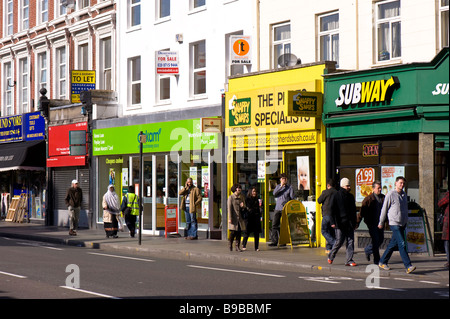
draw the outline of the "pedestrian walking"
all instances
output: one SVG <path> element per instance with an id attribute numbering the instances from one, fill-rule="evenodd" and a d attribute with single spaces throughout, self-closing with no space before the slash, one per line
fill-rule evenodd
<path id="1" fill-rule="evenodd" d="M 275 188 L 273 192 L 276 202 L 273 220 L 272 221 L 272 234 L 271 238 L 272 242 L 268 246 L 278 246 L 278 243 L 280 231 L 280 223 L 283 209 L 286 203 L 294 199 L 294 192 L 292 186 L 288 182 L 287 176 L 283 173 L 280 177 L 280 183 Z"/>
<path id="2" fill-rule="evenodd" d="M 244 221 L 242 213 L 246 211 L 245 198 L 243 194 L 241 194 L 242 189 L 240 184 L 234 184 L 231 188 L 232 193 L 229 197 L 227 203 L 228 220 L 229 240 L 229 248 L 231 252 L 233 249 L 233 241 L 235 241 L 235 247 L 236 251 L 242 252 L 242 249 L 240 248 L 241 236 L 241 232 L 246 230 Z"/>
<path id="3" fill-rule="evenodd" d="M 388 219 L 390 228 L 392 232 L 392 237 L 379 263 L 379 267 L 385 270 L 391 269 L 388 265 L 389 260 L 392 255 L 393 251 L 398 249 L 407 273 L 413 272 L 416 268 L 416 267 L 412 265 L 407 251 L 405 233 L 408 220 L 408 206 L 407 195 L 403 189 L 406 183 L 406 179 L 402 176 L 397 176 L 395 183 L 395 189 L 391 191 L 386 195 L 382 208 L 378 228 L 380 229 L 384 228 L 384 224 L 387 218 Z"/>
<path id="4" fill-rule="evenodd" d="M 442 240 L 444 240 L 444 246 L 446 254 L 447 259 L 447 263 L 444 264 L 444 267 L 448 269 L 449 267 L 449 191 L 447 191 L 443 198 L 439 200 L 438 205 L 444 212 L 444 214 L 442 222 Z"/>
<path id="5" fill-rule="evenodd" d="M 71 187 L 67 191 L 65 199 L 65 203 L 68 208 L 69 216 L 69 222 L 70 226 L 69 235 L 73 236 L 77 235 L 78 226 L 79 222 L 81 207 L 82 202 L 83 198 L 82 190 L 79 186 L 78 180 L 72 180 Z"/>
<path id="6" fill-rule="evenodd" d="M 194 240 L 198 239 L 197 218 L 197 212 L 201 212 L 201 207 L 202 197 L 200 191 L 193 183 L 192 178 L 188 178 L 184 187 L 180 190 L 179 195 L 182 196 L 181 205 L 182 209 L 185 211 L 186 225 L 186 235 L 185 239 L 190 240 Z"/>
<path id="7" fill-rule="evenodd" d="M 255 186 L 251 186 L 249 190 L 245 201 L 247 210 L 246 218 L 244 218 L 245 226 L 244 236 L 242 244 L 243 244 L 243 250 L 246 250 L 246 247 L 250 233 L 253 233 L 254 239 L 255 251 L 259 251 L 259 235 L 261 231 L 261 218 L 263 210 L 263 206 L 262 199 L 260 199 L 257 190 Z"/>
<path id="8" fill-rule="evenodd" d="M 374 264 L 378 265 L 380 258 L 379 248 L 383 242 L 384 238 L 384 227 L 380 229 L 378 226 L 380 218 L 381 211 L 384 201 L 385 195 L 381 191 L 381 181 L 373 181 L 372 188 L 373 192 L 364 199 L 361 206 L 360 219 L 363 219 L 368 228 L 371 239 L 371 243 L 365 247 L 365 251 L 366 259 L 370 262 L 370 257 L 373 253 L 373 260 Z"/>
<path id="9" fill-rule="evenodd" d="M 332 264 L 337 253 L 346 240 L 346 266 L 357 266 L 353 259 L 354 251 L 354 231 L 356 228 L 356 220 L 357 222 L 356 212 L 355 197 L 350 193 L 351 187 L 349 178 L 342 178 L 340 182 L 341 189 L 333 196 L 332 209 L 332 226 L 336 232 L 336 240 L 328 256 L 328 263 Z"/>
<path id="10" fill-rule="evenodd" d="M 329 179 L 327 182 L 327 189 L 322 192 L 318 199 L 318 203 L 322 205 L 322 217 L 321 232 L 326 240 L 326 253 L 330 252 L 336 240 L 335 231 L 333 227 L 331 227 L 332 223 L 331 224 L 332 218 L 332 203 L 333 197 L 337 191 L 335 187 L 335 183 L 333 179 Z"/>
<path id="11" fill-rule="evenodd" d="M 130 237 L 135 238 L 137 217 L 139 214 L 139 197 L 135 194 L 135 190 L 134 186 L 128 186 L 128 193 L 123 197 L 122 201 L 121 210 L 125 219 L 125 222 L 129 231 Z"/>
<path id="12" fill-rule="evenodd" d="M 118 195 L 116 194 L 114 185 L 109 185 L 106 193 L 104 194 L 102 202 L 103 212 L 103 216 L 104 228 L 107 238 L 113 237 L 114 238 L 118 238 L 117 232 L 118 230 L 118 216 L 120 212 L 119 199 Z"/>

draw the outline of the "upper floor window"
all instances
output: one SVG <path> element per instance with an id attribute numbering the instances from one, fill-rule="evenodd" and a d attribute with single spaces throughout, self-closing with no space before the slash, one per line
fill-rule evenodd
<path id="1" fill-rule="evenodd" d="M 205 41 L 199 41 L 201 42 L 194 43 L 190 45 L 191 59 L 191 96 L 198 95 L 206 93 L 206 45 Z"/>
<path id="2" fill-rule="evenodd" d="M 12 35 L 14 31 L 13 32 L 14 16 L 14 7 L 13 0 L 5 0 L 4 3 L 4 8 L 5 16 L 4 25 L 5 35 Z"/>
<path id="3" fill-rule="evenodd" d="M 133 106 L 137 106 L 141 104 L 141 57 L 135 57 L 128 60 L 128 79 L 129 105 Z"/>
<path id="4" fill-rule="evenodd" d="M 286 23 L 282 24 L 272 25 L 273 53 L 273 67 L 276 68 L 278 67 L 278 61 L 280 56 L 284 54 L 291 54 L 291 28 L 290 23 Z"/>
<path id="5" fill-rule="evenodd" d="M 206 0 L 190 0 L 190 9 L 192 10 L 206 5 Z"/>
<path id="6" fill-rule="evenodd" d="M 29 10 L 30 0 L 21 0 L 20 3 L 20 24 L 21 30 L 27 30 L 29 27 Z"/>
<path id="7" fill-rule="evenodd" d="M 49 11 L 48 0 L 38 0 L 38 21 L 39 25 L 41 23 L 47 22 L 49 18 Z"/>
<path id="8" fill-rule="evenodd" d="M 327 14 L 319 16 L 319 61 L 336 61 L 336 67 L 338 67 L 339 61 L 339 13 L 335 13 Z"/>
<path id="9" fill-rule="evenodd" d="M 401 25 L 400 4 L 400 0 L 393 1 L 384 1 L 376 3 L 377 52 L 377 61 L 387 61 L 401 57 Z"/>
<path id="10" fill-rule="evenodd" d="M 170 0 L 157 0 L 157 18 L 159 19 L 164 18 L 170 16 Z"/>
<path id="11" fill-rule="evenodd" d="M 79 10 L 80 10 L 89 6 L 90 6 L 90 0 L 78 0 L 77 2 L 77 6 Z"/>
<path id="12" fill-rule="evenodd" d="M 61 47 L 56 49 L 56 58 L 55 73 L 56 77 L 55 82 L 56 99 L 68 99 L 67 92 L 67 63 L 66 46 Z"/>
<path id="13" fill-rule="evenodd" d="M 87 43 L 83 43 L 85 44 L 80 44 L 78 47 L 78 57 L 77 61 L 78 65 L 78 70 L 89 70 L 89 44 Z"/>
<path id="14" fill-rule="evenodd" d="M 47 88 L 47 83 L 48 79 L 47 77 L 48 71 L 47 73 L 48 68 L 47 57 L 47 52 L 43 52 L 38 54 L 37 55 L 37 82 L 36 80 L 37 86 L 37 91 L 38 93 L 41 88 Z"/>
<path id="15" fill-rule="evenodd" d="M 100 68 L 99 72 L 100 76 L 99 80 L 100 84 L 100 89 L 108 90 L 112 90 L 112 46 L 111 37 L 107 37 L 100 40 Z"/>
<path id="16" fill-rule="evenodd" d="M 133 27 L 137 26 L 141 24 L 141 1 L 139 0 L 128 0 L 129 2 L 129 7 L 128 5 L 129 13 L 129 21 L 128 25 L 129 27 Z"/>
<path id="17" fill-rule="evenodd" d="M 56 17 L 60 17 L 65 15 L 67 14 L 67 10 L 68 4 L 67 0 L 57 0 L 55 5 L 56 7 Z"/>
<path id="18" fill-rule="evenodd" d="M 18 80 L 18 86 L 17 90 L 18 94 L 18 105 L 20 114 L 24 113 L 29 112 L 29 74 L 28 59 L 27 57 L 19 59 L 18 72 L 19 73 Z"/>
<path id="19" fill-rule="evenodd" d="M 13 63 L 9 62 L 3 64 L 3 101 L 5 116 L 13 115 L 13 96 L 12 98 L 13 91 L 12 89 L 14 86 L 12 82 L 12 64 Z"/>
<path id="20" fill-rule="evenodd" d="M 440 30 L 441 48 L 448 46 L 449 46 L 449 0 L 440 0 Z"/>

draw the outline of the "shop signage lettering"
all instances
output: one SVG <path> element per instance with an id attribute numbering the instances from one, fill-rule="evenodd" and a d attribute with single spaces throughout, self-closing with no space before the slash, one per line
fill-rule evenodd
<path id="1" fill-rule="evenodd" d="M 393 76 L 387 80 L 378 80 L 366 82 L 362 82 L 346 84 L 341 85 L 339 92 L 339 97 L 335 101 L 336 106 L 345 108 L 352 105 L 371 103 L 389 103 L 392 95 L 393 91 L 399 87 L 399 82 L 397 77 Z"/>
<path id="2" fill-rule="evenodd" d="M 155 142 L 159 142 L 160 140 L 161 128 L 158 129 L 160 130 L 153 132 L 148 132 L 147 130 L 144 132 L 143 133 L 146 137 L 147 144 L 148 143 Z M 140 133 L 138 133 L 137 138 L 138 143 L 140 143 Z"/>
<path id="3" fill-rule="evenodd" d="M 17 115 L 19 116 L 15 116 L 0 118 L 0 143 L 4 142 L 23 141 L 22 126 L 22 115 Z"/>
<path id="4" fill-rule="evenodd" d="M 251 98 L 237 99 L 234 97 L 230 102 L 229 108 L 230 116 L 229 124 L 232 126 L 250 125 L 251 119 Z"/>
<path id="5" fill-rule="evenodd" d="M 288 98 L 287 109 L 287 113 L 289 116 L 304 117 L 321 117 L 322 113 L 323 103 L 323 97 L 322 93 L 318 92 L 294 91 L 288 91 L 287 94 Z"/>
<path id="6" fill-rule="evenodd" d="M 435 96 L 436 95 L 445 95 L 449 94 L 449 83 L 440 83 L 438 85 L 437 83 L 435 90 L 431 93 Z"/>
<path id="7" fill-rule="evenodd" d="M 379 155 L 379 144 L 364 144 L 363 147 L 363 157 L 375 157 Z"/>

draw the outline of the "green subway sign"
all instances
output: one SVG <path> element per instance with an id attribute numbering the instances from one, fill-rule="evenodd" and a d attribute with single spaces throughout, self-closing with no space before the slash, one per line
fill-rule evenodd
<path id="1" fill-rule="evenodd" d="M 206 150 L 218 148 L 218 133 L 201 133 L 200 119 L 194 120 L 184 120 L 168 122 L 153 123 L 121 127 L 116 127 L 93 130 L 93 156 L 132 154 L 140 153 L 140 141 L 139 136 L 141 131 L 146 137 L 146 141 L 143 145 L 143 153 L 168 152 L 178 152 L 194 150 Z"/>

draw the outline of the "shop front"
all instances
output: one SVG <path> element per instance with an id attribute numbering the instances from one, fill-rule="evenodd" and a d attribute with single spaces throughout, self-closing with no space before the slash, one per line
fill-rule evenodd
<path id="1" fill-rule="evenodd" d="M 417 63 L 366 70 L 325 75 L 325 89 L 323 121 L 327 128 L 327 145 L 329 157 L 327 164 L 327 176 L 339 179 L 346 177 L 353 181 L 352 190 L 359 207 L 364 198 L 372 192 L 372 183 L 376 180 L 381 181 L 382 190 L 385 194 L 394 187 L 395 178 L 400 175 L 406 177 L 407 181 L 406 191 L 410 202 L 415 202 L 426 212 L 424 219 L 424 228 L 428 228 L 426 236 L 428 252 L 442 250 L 440 239 L 441 230 L 437 220 L 439 213 L 437 202 L 448 189 L 449 125 L 449 76 L 448 47 L 439 53 L 430 63 Z M 357 243 L 360 248 L 366 244 L 364 230 L 365 226 L 362 222 Z"/>
<path id="2" fill-rule="evenodd" d="M 200 119 L 184 120 L 105 128 L 93 130 L 93 153 L 95 157 L 97 176 L 96 183 L 97 213 L 97 223 L 102 224 L 102 198 L 109 184 L 116 185 L 116 191 L 120 197 L 127 193 L 129 186 L 134 186 L 138 195 L 142 190 L 143 198 L 143 209 L 142 224 L 143 234 L 161 235 L 165 233 L 165 214 L 167 209 L 178 212 L 178 226 L 179 232 L 182 236 L 186 223 L 185 214 L 181 209 L 179 191 L 185 185 L 188 178 L 192 178 L 194 185 L 201 189 L 202 199 L 202 211 L 197 217 L 200 237 L 207 237 L 214 233 L 220 233 L 221 221 L 220 193 L 221 167 L 221 153 L 219 149 L 220 135 L 216 133 L 201 133 Z M 142 145 L 142 162 L 140 158 L 140 139 L 141 131 L 145 137 L 145 141 Z M 143 177 L 140 184 L 140 175 L 141 170 Z"/>
<path id="3" fill-rule="evenodd" d="M 289 68 L 273 72 L 255 73 L 230 78 L 225 101 L 225 120 L 227 147 L 227 195 L 231 194 L 230 187 L 239 182 L 245 195 L 252 186 L 256 187 L 264 206 L 264 215 L 261 220 L 262 232 L 260 236 L 262 241 L 269 242 L 272 219 L 275 207 L 274 189 L 280 181 L 280 174 L 285 173 L 294 190 L 295 198 L 303 203 L 308 214 L 311 236 L 316 246 L 324 246 L 325 242 L 320 234 L 321 214 L 316 199 L 326 187 L 326 176 L 325 172 L 326 152 L 325 133 L 321 118 L 323 83 L 322 75 L 334 70 L 334 63 L 317 63 L 306 66 Z M 294 103 L 304 116 L 295 116 L 291 107 Z"/>
<path id="4" fill-rule="evenodd" d="M 44 213 L 46 181 L 45 178 L 45 121 L 42 117 L 39 112 L 0 118 L 0 181 L 1 203 L 1 218 L 11 220 L 14 218 L 7 218 L 9 208 L 13 198 L 22 197 L 21 206 L 25 207 L 26 211 L 24 218 L 21 222 L 33 220 L 39 222 L 43 222 L 45 217 Z"/>
<path id="5" fill-rule="evenodd" d="M 48 129 L 48 152 L 47 165 L 49 172 L 51 183 L 51 195 L 52 225 L 65 226 L 69 226 L 69 213 L 65 201 L 65 197 L 72 180 L 77 180 L 83 193 L 83 201 L 81 206 L 79 226 L 88 229 L 91 223 L 90 200 L 90 172 L 88 164 L 88 122 L 84 121 L 69 124 L 59 125 L 51 124 Z"/>

